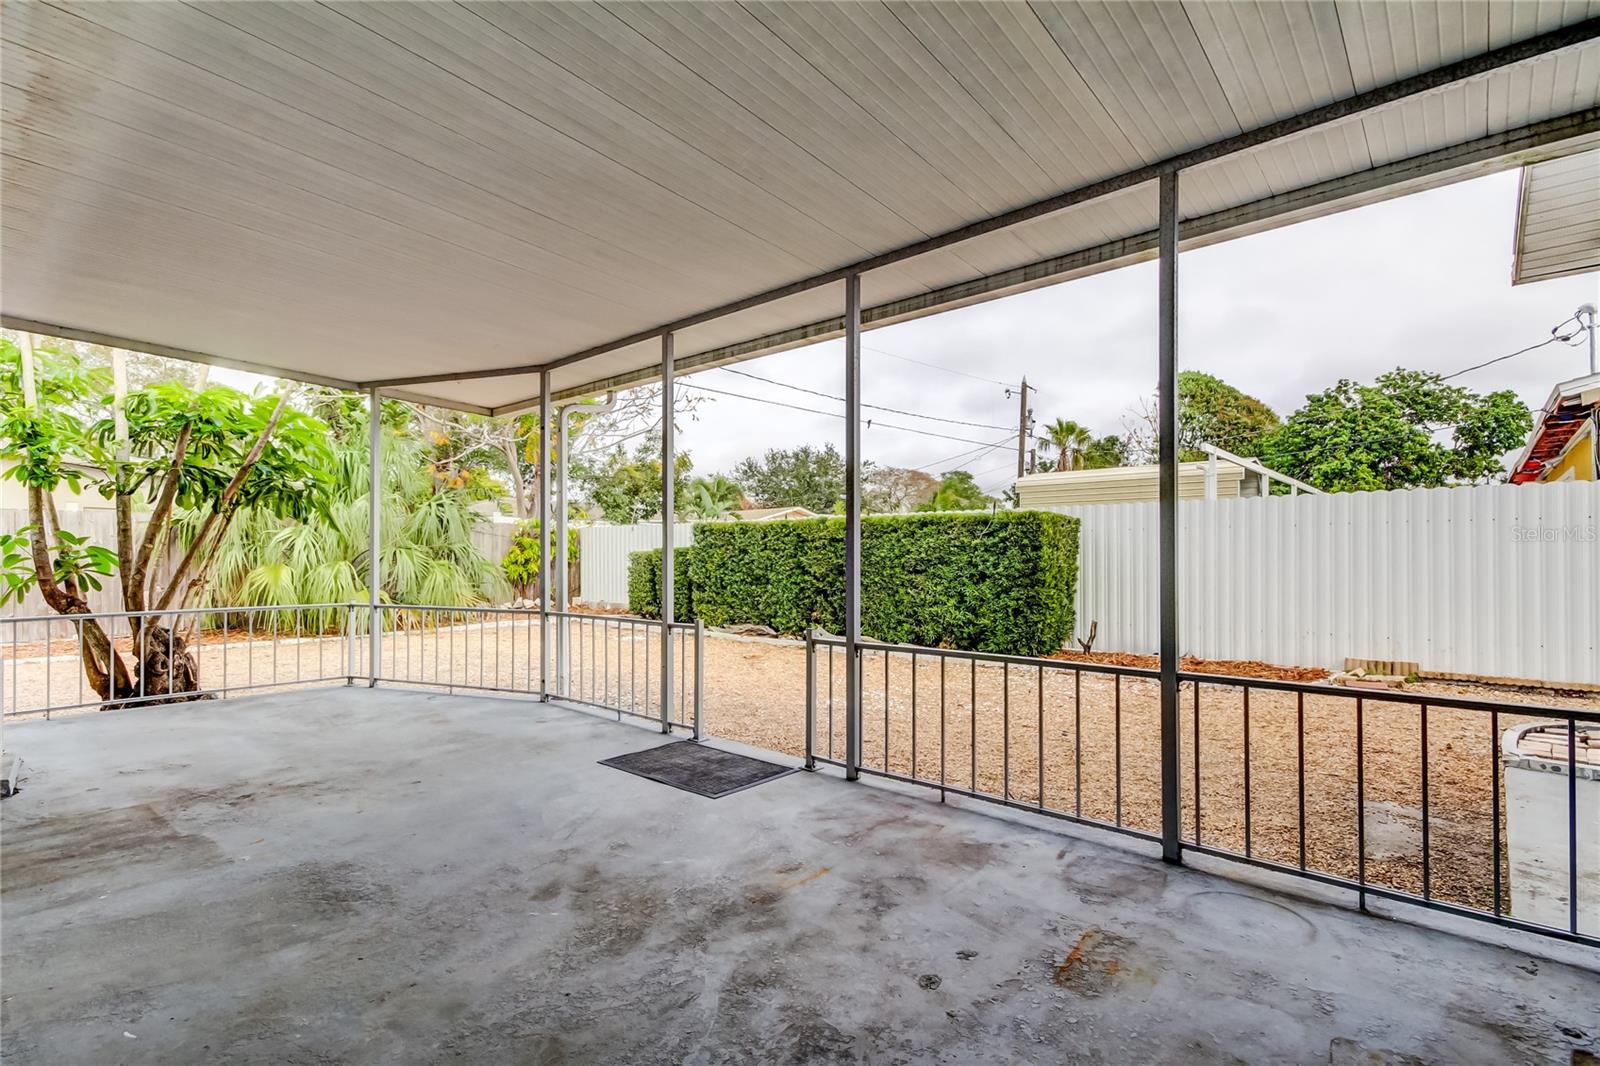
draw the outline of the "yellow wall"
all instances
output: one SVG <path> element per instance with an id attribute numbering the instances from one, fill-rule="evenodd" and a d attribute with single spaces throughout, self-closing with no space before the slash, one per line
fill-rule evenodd
<path id="1" fill-rule="evenodd" d="M 1588 425 L 1575 436 L 1563 453 L 1542 472 L 1540 478 L 1541 482 L 1552 482 L 1561 480 L 1596 481 L 1596 439 L 1595 424 L 1592 419 Z"/>

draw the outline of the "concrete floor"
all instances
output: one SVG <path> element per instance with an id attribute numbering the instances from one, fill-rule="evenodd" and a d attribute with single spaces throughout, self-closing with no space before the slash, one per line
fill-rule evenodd
<path id="1" fill-rule="evenodd" d="M 1572 949 L 1521 951 L 1157 861 L 1062 832 L 823 774 L 791 776 L 712 801 L 596 765 L 598 759 L 660 742 L 658 734 L 566 709 L 491 699 L 338 688 L 10 725 L 4 740 L 30 767 L 21 794 L 3 803 L 3 1038 L 6 1063 L 823 1062 L 1589 1062 L 1600 1034 L 1600 978 Z"/>

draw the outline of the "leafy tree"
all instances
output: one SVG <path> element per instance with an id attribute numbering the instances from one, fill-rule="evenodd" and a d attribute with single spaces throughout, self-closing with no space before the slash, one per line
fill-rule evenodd
<path id="1" fill-rule="evenodd" d="M 1178 376 L 1178 397 L 1179 445 L 1181 457 L 1187 461 L 1204 457 L 1199 446 L 1208 443 L 1246 458 L 1260 455 L 1263 439 L 1280 425 L 1280 418 L 1267 404 L 1212 375 L 1198 371 L 1181 371 Z"/>
<path id="2" fill-rule="evenodd" d="M 1312 396 L 1263 442 L 1262 459 L 1269 466 L 1327 491 L 1368 491 L 1440 486 L 1486 480 L 1503 473 L 1502 455 L 1520 444 L 1533 425 L 1530 412 L 1509 389 L 1482 395 L 1444 382 L 1438 374 L 1397 368 L 1365 386 L 1342 378 L 1334 387 Z"/>
<path id="3" fill-rule="evenodd" d="M 768 449 L 760 460 L 747 458 L 739 463 L 733 471 L 733 479 L 764 507 L 803 507 L 822 514 L 832 513 L 844 498 L 845 466 L 843 458 L 831 443 L 819 448 L 807 445 L 792 449 Z"/>
<path id="4" fill-rule="evenodd" d="M 1198 371 L 1181 371 L 1178 376 L 1179 459 L 1186 462 L 1204 459 L 1207 455 L 1200 446 L 1210 444 L 1244 457 L 1261 456 L 1264 438 L 1280 425 L 1280 419 L 1267 404 L 1212 375 Z M 1155 462 L 1158 454 L 1159 413 L 1155 397 L 1140 404 L 1127 423 L 1127 430 L 1122 439 L 1124 456 L 1143 462 Z"/>
<path id="5" fill-rule="evenodd" d="M 0 456 L 15 463 L 6 473 L 26 486 L 29 504 L 28 540 L 31 571 L 21 583 L 38 587 L 50 608 L 64 615 L 89 615 L 87 593 L 115 573 L 125 611 L 170 611 L 192 605 L 208 585 L 220 545 L 239 515 L 259 511 L 303 520 L 326 509 L 329 498 L 331 460 L 324 423 L 288 407 L 286 394 L 253 398 L 226 387 L 197 388 L 178 380 L 160 381 L 129 391 L 120 365 L 109 375 L 71 350 L 34 351 L 27 337 L 22 347 L 0 338 Z M 192 693 L 198 688 L 196 666 L 186 640 L 157 617 L 132 616 L 134 659 L 131 669 L 98 622 L 83 621 L 82 661 L 89 685 L 103 701 L 116 701 L 144 692 Z M 62 527 L 52 493 L 62 485 L 90 488 L 113 502 L 117 530 L 115 548 L 96 545 Z M 185 523 L 181 558 L 167 576 L 155 564 L 182 515 Z M 135 499 L 148 505 L 141 530 L 135 521 Z"/>
<path id="6" fill-rule="evenodd" d="M 993 498 L 983 493 L 977 484 L 973 475 L 965 470 L 957 470 L 946 473 L 941 480 L 937 489 L 930 499 L 918 507 L 917 511 L 965 511 L 987 509 L 994 502 Z"/>
<path id="7" fill-rule="evenodd" d="M 645 440 L 631 455 L 620 450 L 611 452 L 595 467 L 580 465 L 576 471 L 576 479 L 594 505 L 599 507 L 606 522 L 632 524 L 652 520 L 660 516 L 662 482 L 659 438 Z M 675 458 L 674 496 L 681 501 L 687 496 L 687 481 L 693 462 L 686 453 L 678 453 Z"/>
<path id="8" fill-rule="evenodd" d="M 1095 439 L 1086 446 L 1080 454 L 1081 469 L 1099 469 L 1119 467 L 1127 465 L 1126 443 L 1121 437 L 1114 435 L 1105 435 Z"/>
<path id="9" fill-rule="evenodd" d="M 866 463 L 862 473 L 863 511 L 875 513 L 905 513 L 913 510 L 933 497 L 939 486 L 938 479 L 922 470 Z"/>

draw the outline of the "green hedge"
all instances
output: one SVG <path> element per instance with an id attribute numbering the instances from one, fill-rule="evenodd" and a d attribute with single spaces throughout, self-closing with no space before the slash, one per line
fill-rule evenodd
<path id="1" fill-rule="evenodd" d="M 995 514 L 943 514 L 865 517 L 862 524 L 862 626 L 864 635 L 883 641 L 1034 656 L 1055 651 L 1073 634 L 1079 524 L 1076 519 L 1054 513 L 1015 511 Z M 680 590 L 678 603 L 709 625 L 760 624 L 793 635 L 813 626 L 836 633 L 843 631 L 843 520 L 830 518 L 758 523 L 701 523 L 695 529 L 695 547 L 679 554 L 678 589 L 691 588 L 692 604 Z M 635 553 L 630 566 L 630 610 L 657 610 L 659 553 Z M 691 554 L 686 583 L 682 555 Z"/>
<path id="2" fill-rule="evenodd" d="M 661 549 L 632 552 L 629 558 L 628 585 L 629 612 L 642 617 L 655 618 L 660 616 L 660 599 Z M 692 562 L 695 552 L 693 547 L 677 547 L 674 552 L 674 613 L 676 621 L 693 621 L 693 588 Z"/>

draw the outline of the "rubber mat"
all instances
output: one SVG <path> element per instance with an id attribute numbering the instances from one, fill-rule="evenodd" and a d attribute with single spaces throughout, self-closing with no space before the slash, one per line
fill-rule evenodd
<path id="1" fill-rule="evenodd" d="M 612 767 L 708 798 L 719 798 L 797 771 L 796 767 L 789 767 L 687 741 L 679 741 L 602 760 L 600 764 Z"/>

